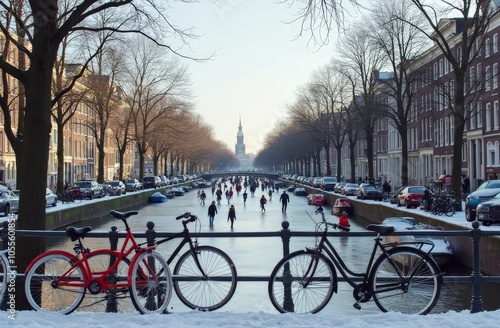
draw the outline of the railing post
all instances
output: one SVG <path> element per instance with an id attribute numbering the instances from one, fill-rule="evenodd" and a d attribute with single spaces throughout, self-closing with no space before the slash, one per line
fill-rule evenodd
<path id="1" fill-rule="evenodd" d="M 151 221 L 148 221 L 146 225 L 148 229 L 147 229 L 145 233 L 148 247 L 149 246 L 154 246 L 155 244 L 156 233 L 154 229 L 155 224 Z M 148 293 L 148 298 L 146 302 L 145 307 L 149 309 L 154 309 L 155 307 L 155 302 L 154 297 L 155 296 L 150 293 Z M 155 272 L 156 272 L 155 263 L 155 259 L 151 256 L 148 257 L 148 262 L 149 268 Z"/>
<path id="2" fill-rule="evenodd" d="M 289 263 L 286 263 L 284 267 L 283 276 L 284 300 L 283 306 L 286 311 L 290 312 L 294 312 L 294 307 L 291 289 L 292 279 L 290 272 Z M 281 224 L 283 229 L 281 231 L 281 235 L 283 246 L 283 257 L 287 256 L 290 251 L 289 247 L 291 234 L 289 229 L 289 222 L 285 220 Z"/>
<path id="3" fill-rule="evenodd" d="M 8 245 L 8 220 L 4 220 L 2 224 L 1 234 L 2 242 L 2 249 L 0 250 L 6 250 Z"/>
<path id="4" fill-rule="evenodd" d="M 471 276 L 471 280 L 473 285 L 473 292 L 470 312 L 472 313 L 483 312 L 483 302 L 481 294 L 481 286 L 483 279 L 480 268 L 480 239 L 482 234 L 479 228 L 479 223 L 476 219 L 472 224 L 473 254 L 473 271 Z"/>
<path id="5" fill-rule="evenodd" d="M 8 220 L 4 220 L 2 224 L 1 232 L 2 246 L 1 250 L 6 250 L 8 247 Z M 8 297 L 6 297 L 6 291 L 2 302 L 0 305 L 0 310 L 7 310 L 8 308 L 7 301 Z M 11 271 L 7 268 L 5 268 L 6 272 L 1 273 L 6 275 L 10 273 Z M 4 287 L 7 288 L 8 286 Z"/>
<path id="6" fill-rule="evenodd" d="M 148 229 L 145 233 L 148 247 L 149 246 L 154 246 L 155 244 L 156 233 L 154 229 L 155 225 L 154 222 L 150 221 L 148 221 L 146 225 Z"/>
<path id="7" fill-rule="evenodd" d="M 114 313 L 118 312 L 116 296 L 112 293 L 109 293 L 106 303 L 106 312 Z M 113 250 L 117 250 L 118 242 L 118 233 L 117 228 L 116 226 L 112 226 L 110 231 L 109 232 L 110 249 Z M 109 268 L 111 268 L 114 264 L 116 260 L 116 258 L 113 254 L 110 258 Z M 116 275 L 117 273 L 116 269 L 114 269 L 116 270 L 112 273 Z"/>

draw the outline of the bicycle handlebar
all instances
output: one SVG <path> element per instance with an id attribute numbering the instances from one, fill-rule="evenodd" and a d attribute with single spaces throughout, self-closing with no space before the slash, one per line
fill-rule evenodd
<path id="1" fill-rule="evenodd" d="M 190 222 L 194 222 L 197 218 L 197 216 L 190 213 L 191 212 L 187 212 L 183 214 L 176 217 L 176 220 L 181 220 L 179 219 L 187 218 L 187 220 L 183 221 L 183 224 L 186 224 Z"/>
<path id="2" fill-rule="evenodd" d="M 345 226 L 339 225 L 340 224 L 334 223 L 326 222 L 326 224 L 331 226 L 335 229 L 337 229 L 347 232 L 351 231 L 350 230 L 350 228 Z"/>

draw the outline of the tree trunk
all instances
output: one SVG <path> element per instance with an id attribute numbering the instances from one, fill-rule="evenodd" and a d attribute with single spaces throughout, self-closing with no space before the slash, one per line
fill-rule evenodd
<path id="1" fill-rule="evenodd" d="M 104 161 L 105 157 L 104 144 L 104 137 L 103 139 L 102 137 L 101 142 L 97 143 L 98 157 L 98 167 L 97 182 L 99 183 L 103 183 L 104 181 Z"/>
<path id="2" fill-rule="evenodd" d="M 51 130 L 51 85 L 52 69 L 56 54 L 48 51 L 37 51 L 34 47 L 33 52 L 32 63 L 28 72 L 25 86 L 26 92 L 25 130 L 22 146 L 21 170 L 18 183 L 21 193 L 19 205 L 19 212 L 16 229 L 25 230 L 45 230 L 46 223 L 45 206 L 45 190 L 47 186 L 47 177 L 49 146 L 49 141 Z M 43 237 L 36 238 L 30 237 L 17 237 L 16 242 L 16 264 L 18 272 L 23 272 L 31 260 L 45 250 L 45 242 Z M 18 284 L 16 290 L 16 306 L 18 310 L 29 308 L 24 293 L 24 284 Z M 50 43 L 50 38 L 46 37 L 45 42 Z M 38 38 L 43 37 L 38 34 Z"/>

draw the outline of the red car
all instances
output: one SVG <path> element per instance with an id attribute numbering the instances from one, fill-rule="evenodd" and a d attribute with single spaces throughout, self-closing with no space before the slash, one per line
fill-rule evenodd
<path id="1" fill-rule="evenodd" d="M 405 208 L 416 207 L 420 206 L 421 201 L 424 196 L 424 192 L 427 188 L 423 186 L 407 186 L 397 195 L 398 199 L 397 206 L 407 206 Z"/>
<path id="2" fill-rule="evenodd" d="M 325 204 L 325 199 L 323 194 L 309 194 L 308 197 L 308 204 L 311 205 L 321 205 Z"/>

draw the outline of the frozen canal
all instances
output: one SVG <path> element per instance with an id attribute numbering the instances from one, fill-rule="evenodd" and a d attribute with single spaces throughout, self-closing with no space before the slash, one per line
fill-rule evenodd
<path id="1" fill-rule="evenodd" d="M 316 206 L 307 205 L 307 198 L 289 194 L 290 200 L 286 214 L 282 214 L 279 199 L 282 190 L 274 193 L 271 200 L 266 192 L 257 191 L 254 197 L 249 196 L 245 206 L 242 195 L 235 194 L 229 204 L 224 198 L 218 206 L 218 213 L 215 218 L 214 227 L 210 229 L 207 212 L 208 207 L 213 198 L 209 189 L 206 189 L 207 197 L 205 205 L 201 205 L 197 195 L 197 190 L 190 191 L 183 196 L 179 196 L 164 203 L 149 205 L 139 210 L 139 215 L 130 218 L 129 223 L 133 232 L 144 232 L 148 221 L 154 221 L 156 231 L 181 232 L 182 225 L 174 218 L 185 212 L 191 212 L 201 219 L 199 225 L 189 224 L 190 231 L 212 232 L 250 232 L 279 231 L 283 220 L 290 222 L 290 229 L 298 231 L 314 231 L 315 221 L 319 221 L 321 217 L 314 214 Z M 234 261 L 239 276 L 269 276 L 275 265 L 282 257 L 282 243 L 280 237 L 261 237 L 216 238 L 200 237 L 200 245 L 213 245 L 225 251 Z M 277 313 L 269 300 L 266 282 L 239 282 L 235 294 L 229 303 L 221 309 L 228 311 L 259 311 Z M 348 265 L 358 271 L 363 271 L 368 260 L 373 243 L 373 237 L 360 237 L 356 238 L 339 237 L 333 238 L 333 242 Z M 361 312 L 353 308 L 352 288 L 346 283 L 339 282 L 339 294 L 334 294 L 329 304 L 321 313 L 363 314 L 376 313 L 380 311 L 373 302 L 363 303 Z M 465 284 L 449 284 L 443 286 L 442 294 L 434 312 L 445 312 L 449 310 L 461 310 L 470 308 L 470 286 Z M 116 225 L 121 232 L 123 227 L 122 221 L 116 221 L 111 218 L 90 223 L 95 230 L 109 231 L 112 224 Z M 314 237 L 291 237 L 290 252 L 307 246 L 314 246 Z M 109 246 L 107 239 L 97 239 L 87 238 L 84 243 L 92 249 Z M 180 302 L 174 292 L 171 302 L 172 312 L 191 311 Z M 355 218 L 350 218 L 351 231 L 364 231 L 367 223 Z M 175 240 L 159 246 L 159 251 L 166 256 L 179 244 Z M 231 204 L 235 206 L 237 218 L 232 231 L 227 220 L 228 211 Z M 265 212 L 261 212 L 259 200 L 263 193 L 268 200 Z M 326 219 L 336 222 L 338 218 L 330 214 L 332 208 L 325 206 Z M 69 250 L 72 243 L 68 242 L 58 246 Z M 462 272 L 454 274 L 470 274 Z"/>

